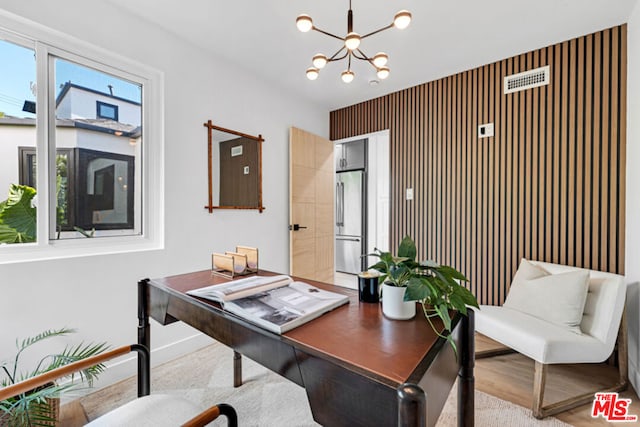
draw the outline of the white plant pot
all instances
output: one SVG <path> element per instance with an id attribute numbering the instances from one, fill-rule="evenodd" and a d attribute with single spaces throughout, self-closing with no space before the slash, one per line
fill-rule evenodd
<path id="1" fill-rule="evenodd" d="M 390 319 L 399 320 L 405 320 L 412 319 L 416 313 L 416 301 L 404 301 L 404 296 L 406 291 L 406 287 L 398 287 L 391 285 L 387 285 L 386 283 L 382 285 L 382 304 L 383 314 Z"/>

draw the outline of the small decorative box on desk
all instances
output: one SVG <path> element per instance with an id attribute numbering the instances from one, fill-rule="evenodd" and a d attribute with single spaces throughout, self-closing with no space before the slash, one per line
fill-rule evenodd
<path id="1" fill-rule="evenodd" d="M 228 251 L 223 254 L 217 253 L 212 253 L 212 273 L 229 278 L 257 273 L 258 271 L 258 248 L 243 246 L 236 246 L 235 252 Z"/>

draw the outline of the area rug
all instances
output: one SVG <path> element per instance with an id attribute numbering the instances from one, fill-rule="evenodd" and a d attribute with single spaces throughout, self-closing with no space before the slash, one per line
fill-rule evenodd
<path id="1" fill-rule="evenodd" d="M 189 355 L 159 366 L 152 370 L 152 393 L 160 393 L 180 395 L 200 404 L 203 408 L 223 402 L 233 405 L 239 412 L 239 425 L 245 427 L 277 427 L 286 426 L 295 427 L 320 426 L 313 420 L 304 389 L 259 365 L 247 358 L 243 358 L 243 387 L 233 388 L 232 350 L 221 344 L 215 343 Z M 541 421 L 532 417 L 530 410 L 475 390 L 475 425 L 479 427 L 490 426 L 529 426 L 564 427 L 570 425 L 551 417 Z M 80 402 L 90 420 L 135 398 L 136 390 L 135 378 L 131 378 L 83 397 Z M 454 386 L 438 422 L 437 427 L 456 426 L 456 390 Z M 226 420 L 220 419 L 211 425 L 226 426 Z"/>

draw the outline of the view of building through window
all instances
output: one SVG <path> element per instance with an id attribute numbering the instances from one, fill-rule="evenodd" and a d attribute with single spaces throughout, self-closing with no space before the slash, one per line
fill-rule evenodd
<path id="1" fill-rule="evenodd" d="M 37 207 L 37 196 L 32 201 L 26 200 L 33 191 L 28 188 L 11 186 L 15 184 L 35 188 L 55 179 L 55 208 L 49 213 L 56 216 L 56 229 L 50 232 L 51 239 L 59 239 L 141 234 L 142 104 L 142 86 L 104 72 L 60 58 L 54 58 L 55 88 L 55 118 L 55 133 L 48 138 L 51 150 L 55 150 L 55 175 L 38 183 L 36 171 L 38 159 L 35 118 L 38 111 L 35 94 L 36 85 L 34 51 L 0 39 L 0 63 L 11 65 L 0 69 L 0 201 L 8 198 L 10 191 L 19 192 L 25 190 L 21 203 Z M 12 226 L 11 221 L 4 220 L 0 206 L 0 243 L 26 242 L 35 240 L 36 223 L 32 223 L 28 230 L 16 230 L 17 233 L 29 234 L 29 238 L 12 239 L 6 229 Z M 30 218 L 35 221 L 34 213 Z"/>
<path id="2" fill-rule="evenodd" d="M 0 243 L 28 243 L 36 240 L 37 226 L 34 207 L 36 202 L 33 192 L 13 186 L 20 184 L 20 170 L 25 169 L 31 170 L 32 179 L 35 183 L 35 163 L 36 151 L 35 112 L 36 64 L 35 51 L 0 39 L 0 122 Z M 19 147 L 30 147 L 32 154 L 31 158 L 20 159 Z M 12 203 L 1 204 L 11 196 Z"/>

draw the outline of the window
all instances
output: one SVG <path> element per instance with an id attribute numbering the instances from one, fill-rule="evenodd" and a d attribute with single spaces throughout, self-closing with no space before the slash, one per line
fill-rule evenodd
<path id="1" fill-rule="evenodd" d="M 118 106 L 105 103 L 100 101 L 96 101 L 97 108 L 97 112 L 96 114 L 98 119 L 109 119 L 114 121 L 118 121 Z"/>
<path id="2" fill-rule="evenodd" d="M 56 117 L 55 137 L 57 147 L 63 145 L 74 150 L 74 164 L 69 166 L 68 174 L 73 176 L 67 202 L 69 206 L 67 218 L 75 221 L 70 224 L 57 224 L 56 239 L 84 238 L 89 233 L 93 236 L 136 235 L 141 234 L 141 222 L 135 220 L 141 216 L 135 207 L 141 208 L 141 184 L 136 182 L 136 170 L 140 169 L 142 152 L 141 148 L 143 136 L 141 95 L 142 85 L 72 60 L 51 55 L 50 59 L 54 64 L 56 88 Z M 97 105 L 96 118 L 92 113 L 91 105 Z M 56 192 L 60 192 L 59 177 L 57 177 Z M 62 201 L 58 196 L 58 208 Z M 58 223 L 63 218 L 58 214 Z M 104 102 L 108 100 L 119 105 Z"/>
<path id="3" fill-rule="evenodd" d="M 11 243 L 29 243 L 37 240 L 37 219 L 35 211 L 32 207 L 33 194 L 11 187 L 11 184 L 18 184 L 19 168 L 24 166 L 32 177 L 31 183 L 35 183 L 36 174 L 35 167 L 35 159 L 37 147 L 37 139 L 35 130 L 36 118 L 35 108 L 29 108 L 29 105 L 35 105 L 36 64 L 34 47 L 0 39 L 0 75 L 0 203 L 9 197 L 11 191 L 14 200 L 0 207 L 0 242 Z M 31 147 L 31 158 L 25 158 L 25 165 L 17 159 L 19 145 L 27 145 Z"/>
<path id="4" fill-rule="evenodd" d="M 17 22 L 0 12 L 0 103 L 0 263 L 63 256 L 81 255 L 128 250 L 154 249 L 162 246 L 162 109 L 161 74 L 137 63 L 131 63 L 68 37 Z M 37 39 L 23 34 L 30 31 L 38 35 Z M 25 215 L 16 221 L 18 211 Z M 10 198 L 12 203 L 1 203 Z"/>

